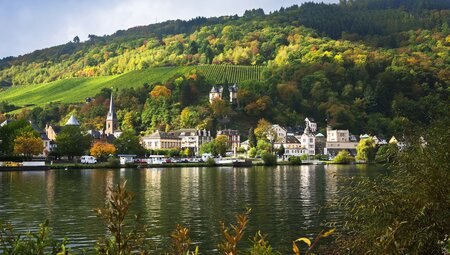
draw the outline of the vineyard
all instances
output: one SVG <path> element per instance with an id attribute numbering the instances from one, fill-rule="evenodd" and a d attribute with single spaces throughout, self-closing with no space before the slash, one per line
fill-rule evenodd
<path id="1" fill-rule="evenodd" d="M 261 80 L 263 71 L 266 67 L 260 66 L 211 65 L 204 66 L 187 66 L 150 68 L 142 70 L 133 71 L 120 75 L 112 76 L 81 78 L 75 78 L 60 80 L 48 83 L 42 84 L 12 87 L 7 89 L 0 89 L 0 101 L 9 101 L 20 107 L 27 106 L 42 106 L 50 102 L 55 102 L 70 103 L 81 102 L 87 97 L 92 97 L 103 88 L 114 88 L 118 89 L 142 86 L 142 84 L 146 84 L 164 83 L 175 75 L 181 75 L 189 73 L 193 68 L 204 74 L 211 84 L 238 83 L 247 80 Z"/>
<path id="2" fill-rule="evenodd" d="M 197 69 L 204 74 L 207 79 L 216 84 L 229 83 L 237 83 L 248 80 L 262 80 L 262 74 L 265 67 L 263 66 L 250 66 L 228 65 L 205 65 L 203 66 L 198 66 Z"/>

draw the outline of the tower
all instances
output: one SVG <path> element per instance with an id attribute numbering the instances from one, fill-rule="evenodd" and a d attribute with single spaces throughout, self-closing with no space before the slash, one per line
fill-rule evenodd
<path id="1" fill-rule="evenodd" d="M 215 98 L 216 99 L 222 99 L 223 88 L 222 86 L 220 87 L 213 86 L 210 92 L 209 96 L 209 100 L 211 105 Z"/>
<path id="2" fill-rule="evenodd" d="M 106 124 L 105 134 L 108 135 L 113 135 L 114 133 L 114 131 L 118 130 L 118 125 L 117 118 L 114 105 L 112 92 L 111 94 L 109 111 L 107 115 Z"/>
<path id="3" fill-rule="evenodd" d="M 236 82 L 234 85 L 228 88 L 229 89 L 230 99 L 230 103 L 233 105 L 237 105 L 237 96 L 238 88 Z"/>

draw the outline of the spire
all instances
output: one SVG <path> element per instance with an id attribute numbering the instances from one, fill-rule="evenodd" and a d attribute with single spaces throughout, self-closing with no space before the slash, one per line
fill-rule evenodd
<path id="1" fill-rule="evenodd" d="M 107 120 L 116 120 L 117 118 L 114 105 L 113 100 L 113 95 L 111 91 L 110 105 L 109 110 L 107 117 Z"/>

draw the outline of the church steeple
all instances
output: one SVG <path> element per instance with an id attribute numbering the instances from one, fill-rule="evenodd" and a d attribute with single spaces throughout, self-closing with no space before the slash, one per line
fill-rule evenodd
<path id="1" fill-rule="evenodd" d="M 111 91 L 110 105 L 109 110 L 107 115 L 106 124 L 105 134 L 114 134 L 114 131 L 118 130 L 117 116 L 116 115 L 113 99 L 113 95 Z"/>

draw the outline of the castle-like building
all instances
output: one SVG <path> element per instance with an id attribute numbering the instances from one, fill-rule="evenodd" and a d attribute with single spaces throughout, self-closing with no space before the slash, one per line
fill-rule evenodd
<path id="1" fill-rule="evenodd" d="M 209 101 L 212 105 L 212 103 L 215 99 L 219 99 L 223 100 L 223 86 L 213 86 L 209 94 Z M 238 101 L 237 100 L 238 87 L 236 83 L 235 84 L 229 87 L 228 88 L 230 103 L 233 105 L 237 105 Z"/>

